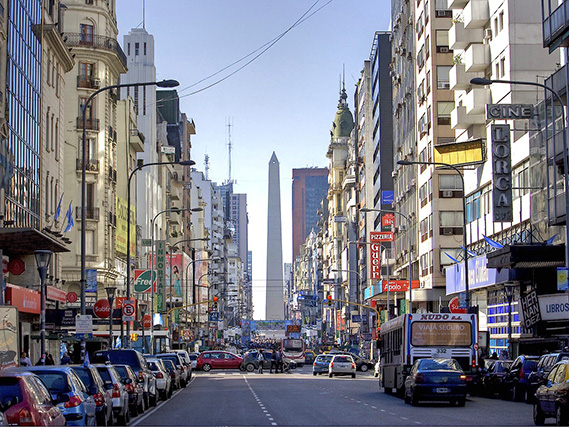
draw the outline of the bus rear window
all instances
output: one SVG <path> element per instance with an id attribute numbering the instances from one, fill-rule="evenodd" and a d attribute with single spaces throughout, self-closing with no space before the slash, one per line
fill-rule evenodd
<path id="1" fill-rule="evenodd" d="M 284 349 L 297 350 L 301 350 L 302 348 L 302 340 L 298 339 L 284 339 L 283 342 L 283 347 Z"/>
<path id="2" fill-rule="evenodd" d="M 412 323 L 411 338 L 411 345 L 416 346 L 427 347 L 431 346 L 435 347 L 446 346 L 470 346 L 472 343 L 472 335 L 471 324 L 467 322 L 445 322 L 427 321 L 425 322 L 417 321 Z"/>

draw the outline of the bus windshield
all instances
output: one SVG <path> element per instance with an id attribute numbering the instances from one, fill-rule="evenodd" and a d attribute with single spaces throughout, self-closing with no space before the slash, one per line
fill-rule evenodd
<path id="1" fill-rule="evenodd" d="M 411 343 L 414 346 L 429 347 L 454 346 L 462 346 L 469 347 L 472 343 L 472 323 L 466 322 L 455 322 L 417 321 L 412 323 L 411 328 Z"/>
<path id="2" fill-rule="evenodd" d="M 283 351 L 295 351 L 302 352 L 303 350 L 303 341 L 300 339 L 290 339 L 284 338 L 282 342 L 282 347 Z"/>

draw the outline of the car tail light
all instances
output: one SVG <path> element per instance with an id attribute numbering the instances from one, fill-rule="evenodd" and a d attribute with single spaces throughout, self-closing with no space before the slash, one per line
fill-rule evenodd
<path id="1" fill-rule="evenodd" d="M 134 386 L 131 382 L 131 384 L 126 384 L 125 387 L 126 391 L 130 394 L 134 393 Z"/>
<path id="2" fill-rule="evenodd" d="M 144 379 L 144 375 L 142 371 L 139 371 L 138 376 L 139 380 L 143 381 Z"/>
<path id="3" fill-rule="evenodd" d="M 112 397 L 115 398 L 120 398 L 120 389 L 118 383 L 115 383 L 113 386 L 112 393 Z"/>
<path id="4" fill-rule="evenodd" d="M 352 369 L 356 369 L 356 367 L 355 363 L 353 363 L 351 364 L 352 368 Z"/>
<path id="5" fill-rule="evenodd" d="M 102 393 L 100 392 L 97 393 L 93 395 L 95 401 L 95 405 L 97 406 L 101 406 L 104 405 L 105 401 Z"/>
<path id="6" fill-rule="evenodd" d="M 475 369 L 476 367 L 476 362 L 474 358 L 472 361 L 472 368 Z"/>
<path id="7" fill-rule="evenodd" d="M 524 378 L 525 373 L 523 367 L 522 367 L 519 372 L 519 378 L 522 379 Z"/>
<path id="8" fill-rule="evenodd" d="M 467 375 L 461 375 L 460 378 L 461 382 L 466 382 L 467 377 L 465 376 Z"/>
<path id="9" fill-rule="evenodd" d="M 313 366 L 317 366 L 317 363 L 315 362 L 314 361 Z"/>
<path id="10" fill-rule="evenodd" d="M 161 379 L 165 377 L 163 375 L 162 372 L 157 372 L 155 375 L 155 377 Z"/>
<path id="11" fill-rule="evenodd" d="M 334 364 L 333 362 L 330 362 L 330 366 L 329 364 L 330 368 L 333 368 Z"/>
<path id="12" fill-rule="evenodd" d="M 425 381 L 424 375 L 420 373 L 418 373 L 415 377 L 415 383 L 424 383 Z"/>
<path id="13" fill-rule="evenodd" d="M 32 426 L 36 425 L 34 419 L 32 412 L 30 411 L 28 407 L 26 407 L 21 409 L 18 413 L 17 421 L 19 426 Z"/>
<path id="14" fill-rule="evenodd" d="M 82 401 L 83 400 L 79 397 L 74 395 L 72 396 L 70 396 L 70 398 L 68 402 L 65 402 L 64 407 L 67 408 L 77 407 L 77 406 L 81 405 Z"/>

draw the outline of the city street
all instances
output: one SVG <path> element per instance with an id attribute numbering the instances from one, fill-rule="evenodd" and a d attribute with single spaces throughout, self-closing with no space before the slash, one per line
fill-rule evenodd
<path id="1" fill-rule="evenodd" d="M 290 374 L 248 373 L 228 371 L 195 372 L 193 382 L 166 402 L 161 402 L 158 407 L 132 421 L 131 426 L 170 425 L 174 426 L 227 425 L 284 426 L 288 425 L 343 426 L 356 425 L 369 426 L 386 425 L 463 426 L 478 425 L 482 426 L 533 425 L 531 404 L 476 397 L 469 398 L 465 407 L 450 406 L 446 403 L 423 403 L 416 407 L 404 404 L 403 400 L 379 391 L 377 379 L 372 372 L 358 373 L 356 379 L 345 377 L 312 376 L 311 366 L 306 366 Z M 547 424 L 554 425 L 554 419 L 547 419 Z"/>

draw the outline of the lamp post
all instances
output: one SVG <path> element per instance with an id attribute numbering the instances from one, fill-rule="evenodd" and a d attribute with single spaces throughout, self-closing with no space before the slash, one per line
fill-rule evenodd
<path id="1" fill-rule="evenodd" d="M 188 273 L 189 267 L 194 265 L 197 262 L 218 261 L 222 259 L 218 258 L 208 258 L 206 259 L 198 259 L 200 260 L 195 259 L 190 262 L 186 268 L 186 273 L 185 275 L 186 279 L 186 283 L 189 275 Z M 199 302 L 196 293 L 196 287 L 202 287 L 196 284 L 195 277 L 195 271 L 193 268 L 192 275 L 192 303 Z M 200 311 L 200 307 L 196 305 L 197 313 L 197 318 L 198 328 L 199 330 Z M 198 279 L 198 284 L 200 279 L 203 275 Z M 217 274 L 216 272 L 212 274 Z M 196 333 L 197 336 L 197 330 Z"/>
<path id="2" fill-rule="evenodd" d="M 511 283 L 507 283 L 504 285 L 504 289 L 506 296 L 508 304 L 508 355 L 510 359 L 512 356 L 512 348 L 511 344 L 512 332 L 512 312 L 511 305 L 514 293 L 515 285 Z"/>
<path id="3" fill-rule="evenodd" d="M 117 288 L 113 286 L 110 286 L 105 288 L 110 309 L 109 324 L 109 349 L 113 349 L 113 305 Z"/>
<path id="4" fill-rule="evenodd" d="M 145 316 L 148 305 L 147 303 L 138 302 L 138 306 L 141 313 L 141 319 L 142 339 L 142 352 L 144 355 L 146 346 L 145 345 L 145 324 L 144 326 L 145 320 Z"/>
<path id="5" fill-rule="evenodd" d="M 164 88 L 175 87 L 179 85 L 179 82 L 175 80 L 163 80 L 158 82 L 151 82 L 133 83 L 112 85 L 103 87 L 92 93 L 86 100 L 82 107 L 82 161 L 81 184 L 81 231 L 80 248 L 81 252 L 80 259 L 80 275 L 81 296 L 80 300 L 81 314 L 86 315 L 85 293 L 86 277 L 86 229 L 85 225 L 86 213 L 86 167 L 87 163 L 86 142 L 86 114 L 89 104 L 93 98 L 101 92 L 113 89 L 118 89 L 126 87 L 155 86 Z M 81 340 L 81 360 L 84 360 L 85 354 L 85 341 Z M 130 206 L 128 206 L 128 212 L 130 215 Z M 127 272 L 129 270 L 127 264 Z"/>
<path id="6" fill-rule="evenodd" d="M 550 92 L 561 107 L 561 112 L 563 127 L 562 132 L 564 171 L 565 201 L 565 208 L 566 218 L 569 213 L 569 168 L 567 140 L 566 131 L 566 120 L 563 101 L 557 92 L 544 84 L 528 81 L 495 80 L 494 79 L 478 78 L 472 78 L 469 83 L 476 85 L 490 85 L 494 83 L 520 85 L 533 86 L 542 88 Z M 569 271 L 569 224 L 566 220 L 566 230 L 565 237 L 566 241 L 565 246 L 565 266 Z"/>
<path id="7" fill-rule="evenodd" d="M 352 273 L 356 274 L 357 278 L 356 289 L 360 290 L 359 289 L 359 286 L 361 282 L 361 277 L 359 272 L 355 270 L 345 269 L 333 269 L 330 271 L 337 272 L 345 272 Z M 349 337 L 348 337 L 350 340 L 351 332 L 351 314 L 350 312 L 349 319 Z M 359 301 L 355 301 L 356 305 L 360 302 Z M 349 292 L 348 294 L 348 301 L 349 299 Z M 359 294 L 358 297 L 359 299 Z M 361 314 L 361 309 L 360 312 Z"/>
<path id="8" fill-rule="evenodd" d="M 46 284 L 45 284 L 47 272 L 51 260 L 52 252 L 48 250 L 36 250 L 35 253 L 36 263 L 40 278 L 41 293 L 40 308 L 40 344 L 42 364 L 45 364 L 45 324 L 46 310 L 45 306 L 46 300 Z"/>
<path id="9" fill-rule="evenodd" d="M 398 211 L 381 209 L 371 208 L 361 208 L 360 211 L 363 212 L 369 212 L 390 213 L 394 214 L 399 215 L 405 219 L 407 223 L 407 230 L 408 252 L 408 275 L 409 297 L 409 310 L 411 314 L 413 312 L 412 307 L 413 302 L 412 293 L 412 267 L 411 244 L 411 222 L 410 218 L 406 215 Z M 389 288 L 389 280 L 388 282 L 388 290 Z"/>

